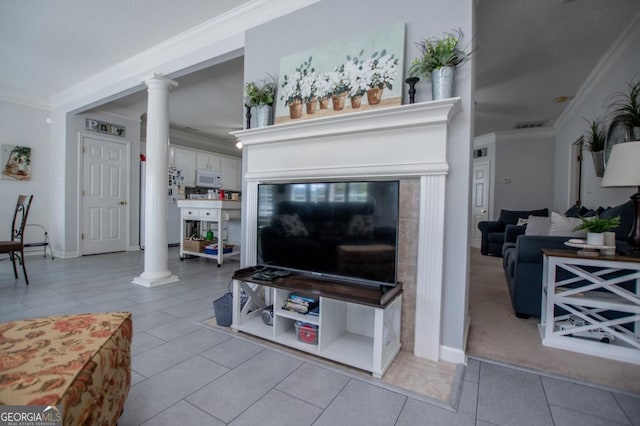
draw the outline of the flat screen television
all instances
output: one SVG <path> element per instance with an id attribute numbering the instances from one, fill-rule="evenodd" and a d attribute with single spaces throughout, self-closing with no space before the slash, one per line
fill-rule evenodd
<path id="1" fill-rule="evenodd" d="M 367 285 L 395 286 L 397 282 L 397 272 L 399 197 L 399 181 L 345 181 L 341 182 L 310 182 L 258 184 L 258 204 L 257 255 L 258 265 Z"/>

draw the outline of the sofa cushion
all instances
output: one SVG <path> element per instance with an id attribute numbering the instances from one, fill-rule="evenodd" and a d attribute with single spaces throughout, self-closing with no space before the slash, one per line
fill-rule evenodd
<path id="1" fill-rule="evenodd" d="M 586 215 L 590 210 L 587 208 L 583 206 L 575 206 L 575 205 L 571 207 L 564 213 L 564 216 L 569 217 L 582 217 Z"/>
<path id="2" fill-rule="evenodd" d="M 502 210 L 499 219 L 499 221 L 505 224 L 512 224 L 514 225 L 518 223 L 518 219 L 523 218 L 527 218 L 532 215 L 535 216 L 548 216 L 549 214 L 548 209 L 544 208 L 546 209 L 532 210 L 527 211 L 525 210 L 520 211 L 516 210 Z"/>
<path id="3" fill-rule="evenodd" d="M 632 227 L 635 214 L 632 201 L 628 201 L 628 202 L 618 206 L 605 209 L 599 215 L 600 218 L 612 218 L 620 215 L 621 224 L 613 230 L 616 234 L 616 240 L 625 240 L 630 232 Z"/>
<path id="4" fill-rule="evenodd" d="M 549 232 L 551 221 L 550 217 L 534 216 L 529 216 L 527 226 L 525 230 L 525 235 L 549 235 Z"/>
<path id="5" fill-rule="evenodd" d="M 585 230 L 581 230 L 575 231 L 574 229 L 582 223 L 580 218 L 566 217 L 556 212 L 552 212 L 550 226 L 548 235 L 551 236 L 573 237 L 582 238 L 586 237 L 587 231 Z"/>

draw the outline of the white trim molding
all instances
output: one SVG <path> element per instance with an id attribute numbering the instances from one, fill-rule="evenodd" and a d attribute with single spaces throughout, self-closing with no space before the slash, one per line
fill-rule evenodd
<path id="1" fill-rule="evenodd" d="M 68 112 L 80 108 L 87 108 L 96 102 L 130 93 L 132 88 L 141 89 L 140 79 L 152 73 L 158 73 L 174 78 L 186 69 L 193 72 L 194 66 L 203 68 L 223 59 L 231 59 L 226 55 L 240 56 L 244 47 L 244 31 L 315 3 L 320 0 L 254 0 L 248 2 L 162 42 L 81 82 L 50 97 L 51 108 L 65 108 Z"/>
<path id="2" fill-rule="evenodd" d="M 308 181 L 319 179 L 365 179 L 420 178 L 420 207 L 417 243 L 418 251 L 414 354 L 419 357 L 437 361 L 445 354 L 447 358 L 464 360 L 464 352 L 441 351 L 440 340 L 444 253 L 444 229 L 446 182 L 449 166 L 447 161 L 448 123 L 461 106 L 459 97 L 443 100 L 384 108 L 308 120 L 296 121 L 254 129 L 231 132 L 243 145 L 246 168 L 244 177 L 246 184 L 244 195 L 243 221 L 245 229 L 243 247 L 246 265 L 255 264 L 257 209 L 257 184 L 263 182 Z"/>

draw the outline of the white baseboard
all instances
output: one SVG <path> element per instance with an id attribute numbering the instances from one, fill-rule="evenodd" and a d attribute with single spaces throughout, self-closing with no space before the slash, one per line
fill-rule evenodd
<path id="1" fill-rule="evenodd" d="M 443 361 L 458 364 L 460 363 L 463 364 L 466 362 L 466 355 L 464 351 L 460 349 L 441 345 L 440 348 L 440 360 Z"/>
<path id="2" fill-rule="evenodd" d="M 140 246 L 131 246 L 127 247 L 126 251 L 141 251 L 141 250 Z"/>

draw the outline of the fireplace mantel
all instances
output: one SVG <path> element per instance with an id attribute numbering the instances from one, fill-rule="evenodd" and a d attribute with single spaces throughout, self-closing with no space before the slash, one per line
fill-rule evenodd
<path id="1" fill-rule="evenodd" d="M 243 247 L 245 265 L 255 264 L 257 219 L 257 188 L 259 182 L 302 181 L 306 180 L 416 178 L 420 180 L 417 246 L 417 276 L 414 343 L 414 355 L 435 361 L 439 360 L 443 271 L 444 237 L 445 180 L 449 169 L 447 157 L 448 126 L 452 118 L 461 108 L 461 98 L 452 98 L 444 100 L 427 102 L 292 122 L 231 133 L 243 144 L 245 168 L 244 172 Z"/>

